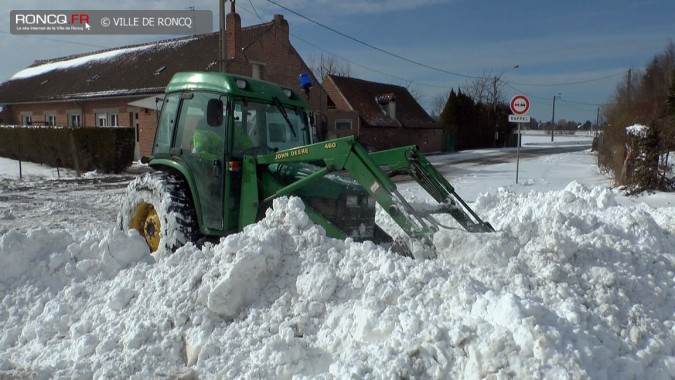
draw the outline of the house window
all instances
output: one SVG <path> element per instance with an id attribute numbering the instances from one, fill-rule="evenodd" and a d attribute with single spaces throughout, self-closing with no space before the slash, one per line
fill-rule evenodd
<path id="1" fill-rule="evenodd" d="M 336 120 L 335 123 L 335 129 L 338 130 L 351 130 L 352 128 L 352 121 L 350 120 Z"/>
<path id="2" fill-rule="evenodd" d="M 77 112 L 71 112 L 73 113 L 68 113 L 68 126 L 71 127 L 80 127 L 81 125 L 81 113 Z"/>
<path id="3" fill-rule="evenodd" d="M 54 112 L 45 112 L 45 124 L 48 126 L 55 126 L 56 124 L 56 113 Z"/>
<path id="4" fill-rule="evenodd" d="M 105 113 L 101 113 L 97 114 L 97 126 L 100 127 L 104 127 L 108 125 L 108 115 Z"/>
<path id="5" fill-rule="evenodd" d="M 119 126 L 119 115 L 116 109 L 110 110 L 95 110 L 96 118 L 96 125 L 99 127 L 115 126 Z"/>
<path id="6" fill-rule="evenodd" d="M 32 113 L 28 112 L 23 112 L 25 113 L 21 113 L 21 116 L 22 124 L 28 126 L 28 125 L 32 125 Z"/>
<path id="7" fill-rule="evenodd" d="M 263 72 L 264 64 L 260 63 L 254 63 L 256 62 L 252 63 L 252 73 L 251 77 L 255 79 L 263 79 Z"/>

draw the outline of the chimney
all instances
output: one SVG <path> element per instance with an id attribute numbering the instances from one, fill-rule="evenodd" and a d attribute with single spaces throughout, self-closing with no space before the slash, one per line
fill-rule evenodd
<path id="1" fill-rule="evenodd" d="M 276 14 L 273 17 L 273 22 L 276 27 L 281 29 L 282 33 L 283 33 L 282 38 L 283 41 L 289 41 L 289 25 L 287 21 L 283 16 L 284 15 Z"/>
<path id="2" fill-rule="evenodd" d="M 396 120 L 396 101 L 394 97 L 392 97 L 392 98 L 388 103 L 388 114 L 392 119 Z"/>
<path id="3" fill-rule="evenodd" d="M 227 47 L 226 56 L 227 59 L 236 59 L 241 53 L 241 19 L 235 10 L 235 0 L 231 0 L 231 8 L 230 13 L 227 14 L 226 19 L 226 43 Z"/>
<path id="4" fill-rule="evenodd" d="M 394 120 L 396 120 L 396 101 L 394 93 L 390 93 L 376 96 L 376 100 L 382 108 L 385 114 Z"/>

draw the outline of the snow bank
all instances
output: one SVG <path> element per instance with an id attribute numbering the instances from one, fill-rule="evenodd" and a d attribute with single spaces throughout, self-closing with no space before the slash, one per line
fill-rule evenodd
<path id="1" fill-rule="evenodd" d="M 50 377 L 139 379 L 177 375 L 205 378 L 486 378 L 637 378 L 666 379 L 675 377 L 674 277 L 672 224 L 665 227 L 644 208 L 618 206 L 611 191 L 572 183 L 562 191 L 516 195 L 507 191 L 479 196 L 474 208 L 501 232 L 475 235 L 457 230 L 440 231 L 434 238 L 439 260 L 414 260 L 395 255 L 373 244 L 328 239 L 321 227 L 311 224 L 298 198 L 278 198 L 264 220 L 201 250 L 191 244 L 154 264 L 138 236 L 113 230 L 78 240 L 64 232 L 34 230 L 25 234 L 10 231 L 0 237 L 0 267 L 16 266 L 2 273 L 0 374 Z M 21 246 L 25 256 L 17 262 L 16 246 Z M 675 215 L 673 209 L 661 209 L 659 215 Z"/>

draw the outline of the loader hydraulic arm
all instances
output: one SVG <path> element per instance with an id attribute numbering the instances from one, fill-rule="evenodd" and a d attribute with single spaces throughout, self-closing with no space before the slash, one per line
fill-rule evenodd
<path id="1" fill-rule="evenodd" d="M 348 171 L 355 180 L 364 188 L 404 231 L 409 237 L 430 243 L 433 233 L 443 226 L 431 215 L 435 213 L 443 213 L 451 215 L 462 227 L 471 232 L 488 232 L 493 231 L 492 227 L 480 219 L 456 193 L 454 189 L 420 152 L 415 146 L 403 147 L 369 154 L 352 136 L 257 156 L 245 156 L 242 167 L 242 185 L 246 192 L 242 192 L 240 222 L 242 226 L 255 222 L 256 213 L 262 203 L 266 203 L 279 196 L 291 195 L 298 189 L 334 171 Z M 260 182 L 258 168 L 273 164 L 296 163 L 301 162 L 322 162 L 321 169 L 302 179 L 275 190 L 272 194 L 258 189 Z M 409 176 L 420 184 L 439 204 L 432 212 L 415 210 L 400 193 L 390 177 L 399 174 Z M 265 197 L 259 196 L 268 193 Z"/>

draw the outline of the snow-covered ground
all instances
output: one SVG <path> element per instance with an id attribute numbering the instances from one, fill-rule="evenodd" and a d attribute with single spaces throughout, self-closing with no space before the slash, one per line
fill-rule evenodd
<path id="1" fill-rule="evenodd" d="M 115 216 L 130 175 L 104 176 L 92 172 L 77 180 L 61 169 L 62 180 L 55 180 L 56 170 L 25 163 L 18 181 L 18 162 L 0 159 L 0 378 L 212 378 L 339 379 L 350 378 L 481 379 L 675 379 L 675 194 L 652 194 L 630 199 L 611 188 L 611 180 L 597 170 L 595 154 L 585 151 L 520 159 L 517 185 L 515 161 L 486 164 L 460 162 L 462 157 L 495 153 L 487 150 L 431 157 L 476 212 L 498 229 L 498 233 L 470 234 L 460 230 L 444 230 L 434 236 L 437 260 L 413 260 L 399 256 L 373 244 L 331 239 L 309 221 L 298 199 L 278 198 L 264 220 L 214 245 L 188 246 L 156 262 L 138 236 L 115 229 Z M 425 202 L 426 196 L 410 184 L 400 183 L 401 192 L 413 203 Z M 547 146 L 547 136 L 527 136 L 523 148 Z M 556 137 L 556 145 L 581 143 L 578 137 Z"/>

